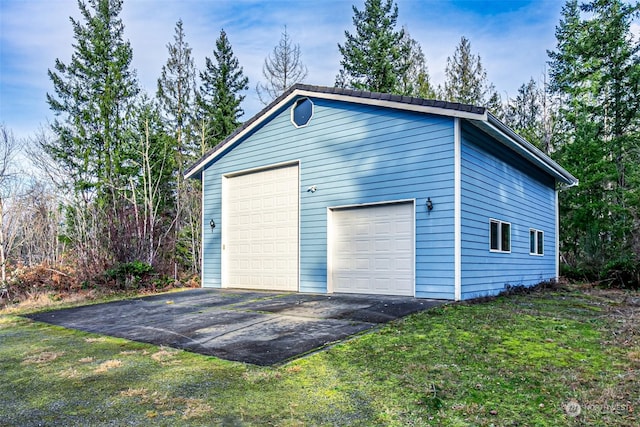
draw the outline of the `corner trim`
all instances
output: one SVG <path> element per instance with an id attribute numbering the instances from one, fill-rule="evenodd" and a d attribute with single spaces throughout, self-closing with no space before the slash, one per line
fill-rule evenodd
<path id="1" fill-rule="evenodd" d="M 456 117 L 454 119 L 454 300 L 458 301 L 462 299 L 461 281 L 462 277 L 462 252 L 461 244 L 462 240 L 461 233 L 461 147 L 461 129 L 460 118 Z"/>
<path id="2" fill-rule="evenodd" d="M 560 231 L 560 223 L 559 200 L 559 191 L 557 188 L 555 191 L 555 279 L 557 282 L 560 278 L 560 243 L 559 239 Z"/>
<path id="3" fill-rule="evenodd" d="M 201 229 L 200 256 L 200 287 L 206 287 L 204 283 L 205 275 L 205 261 L 204 263 L 205 255 L 205 239 L 206 235 L 205 228 L 205 193 L 204 189 L 205 185 L 205 170 L 202 171 L 201 192 L 200 196 L 201 200 Z"/>

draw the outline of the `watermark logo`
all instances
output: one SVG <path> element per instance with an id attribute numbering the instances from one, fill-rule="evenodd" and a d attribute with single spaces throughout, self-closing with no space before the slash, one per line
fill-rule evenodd
<path id="1" fill-rule="evenodd" d="M 564 406 L 564 410 L 567 415 L 567 416 L 575 418 L 581 414 L 582 409 L 580 405 L 577 401 L 573 400 L 569 400 Z"/>

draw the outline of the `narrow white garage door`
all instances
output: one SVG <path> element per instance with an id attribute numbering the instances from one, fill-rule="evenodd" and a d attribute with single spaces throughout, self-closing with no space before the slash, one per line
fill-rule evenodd
<path id="1" fill-rule="evenodd" d="M 343 209 L 335 209 L 331 211 L 331 223 L 329 273 L 334 292 L 398 295 L 414 296 L 414 210 L 413 203 L 398 203 L 393 204 Z"/>
<path id="2" fill-rule="evenodd" d="M 267 290 L 298 291 L 298 164 L 291 166 L 282 167 L 223 178 L 223 202 L 222 259 L 223 286 Z"/>

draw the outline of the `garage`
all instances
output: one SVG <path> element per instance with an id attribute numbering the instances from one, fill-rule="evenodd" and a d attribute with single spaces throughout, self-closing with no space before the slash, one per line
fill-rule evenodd
<path id="1" fill-rule="evenodd" d="M 298 287 L 299 185 L 299 168 L 298 163 L 276 167 L 226 175 L 223 179 L 222 187 L 224 201 L 222 215 L 223 219 L 222 232 L 222 287 L 228 287 L 264 290 L 297 291 Z"/>
<path id="2" fill-rule="evenodd" d="M 330 209 L 329 260 L 329 279 L 334 293 L 351 293 L 414 296 L 414 203 L 412 202 L 394 203 Z"/>

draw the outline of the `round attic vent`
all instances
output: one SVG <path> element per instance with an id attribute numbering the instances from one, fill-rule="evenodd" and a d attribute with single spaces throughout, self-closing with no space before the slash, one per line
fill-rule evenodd
<path id="1" fill-rule="evenodd" d="M 295 127 L 299 128 L 307 125 L 310 121 L 313 114 L 313 104 L 311 100 L 307 98 L 301 98 L 296 101 L 292 107 L 291 114 L 291 120 Z"/>

